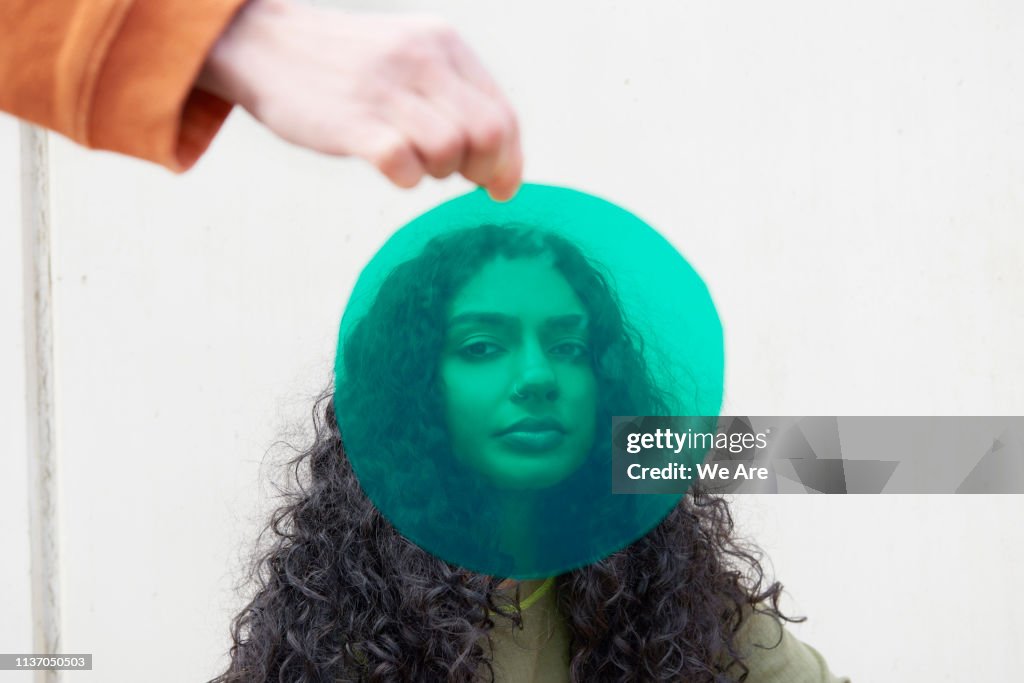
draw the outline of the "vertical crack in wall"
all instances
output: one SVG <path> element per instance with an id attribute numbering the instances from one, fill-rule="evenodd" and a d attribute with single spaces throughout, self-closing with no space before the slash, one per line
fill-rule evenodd
<path id="1" fill-rule="evenodd" d="M 26 363 L 26 395 L 27 439 L 33 628 L 33 646 L 35 654 L 58 654 L 61 648 L 60 623 L 59 556 L 57 525 L 57 475 L 53 337 L 53 301 L 47 132 L 36 127 L 21 123 L 20 132 L 22 226 L 24 274 L 24 324 Z M 61 679 L 58 671 L 36 671 L 35 683 L 56 683 Z"/>

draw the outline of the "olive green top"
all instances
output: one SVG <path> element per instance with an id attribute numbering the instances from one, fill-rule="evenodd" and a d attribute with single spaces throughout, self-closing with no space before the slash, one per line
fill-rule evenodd
<path id="1" fill-rule="evenodd" d="M 569 683 L 569 629 L 557 609 L 554 579 L 548 579 L 522 602 L 523 629 L 519 629 L 505 619 L 497 620 L 492 635 L 494 646 L 491 653 L 496 683 Z M 740 629 L 742 653 L 749 655 L 743 660 L 750 670 L 746 683 L 850 683 L 848 679 L 834 676 L 819 653 L 787 632 L 775 618 L 754 612 Z"/>

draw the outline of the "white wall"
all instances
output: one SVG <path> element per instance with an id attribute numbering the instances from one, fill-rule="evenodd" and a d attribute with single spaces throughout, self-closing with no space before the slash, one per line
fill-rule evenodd
<path id="1" fill-rule="evenodd" d="M 1024 17 L 1018 4 L 1007 2 L 705 3 L 521 2 L 506 4 L 435 0 L 428 7 L 454 21 L 503 84 L 521 113 L 529 180 L 576 186 L 621 203 L 670 235 L 706 279 L 719 306 L 727 336 L 727 411 L 736 414 L 1023 414 L 1024 238 Z M 358 270 L 395 227 L 468 186 L 455 180 L 398 192 L 363 164 L 319 157 L 281 144 L 237 111 L 207 156 L 185 177 L 51 139 L 64 650 L 96 653 L 96 670 L 65 675 L 77 683 L 208 679 L 225 663 L 228 620 L 240 605 L 231 588 L 267 503 L 265 452 L 276 438 L 305 421 L 312 398 L 329 380 L 337 322 Z M 881 496 L 736 498 L 740 526 L 766 549 L 797 610 L 811 619 L 794 630 L 854 680 L 997 680 L 1010 677 L 1010 646 L 1024 642 L 1024 627 L 1010 604 L 1024 556 L 1019 528 L 1024 497 Z M 23 383 L 15 125 L 0 119 L 0 292 L 3 445 L 0 473 L 4 536 L 12 539 L 0 563 L 0 651 L 29 650 Z M 361 3 L 366 8 L 425 9 L 411 2 Z"/>

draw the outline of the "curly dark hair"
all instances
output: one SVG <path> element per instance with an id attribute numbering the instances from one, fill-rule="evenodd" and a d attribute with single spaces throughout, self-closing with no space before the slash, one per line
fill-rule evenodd
<path id="1" fill-rule="evenodd" d="M 365 466 L 393 469 L 394 460 L 433 453 L 438 478 L 463 476 L 458 486 L 485 485 L 461 475 L 447 451 L 436 372 L 423 371 L 435 365 L 442 344 L 440 318 L 452 298 L 482 265 L 497 257 L 519 258 L 548 253 L 591 315 L 592 366 L 599 386 L 598 429 L 610 429 L 610 415 L 670 414 L 681 403 L 655 385 L 647 368 L 641 339 L 623 317 L 608 278 L 568 240 L 527 226 L 483 226 L 433 239 L 420 256 L 402 264 L 387 276 L 370 308 L 346 338 L 337 394 L 325 391 L 313 409 L 314 442 L 289 462 L 293 482 L 262 536 L 272 541 L 257 554 L 249 575 L 255 595 L 233 622 L 230 667 L 211 683 L 322 683 L 342 681 L 476 681 L 494 679 L 487 647 L 497 619 L 523 623 L 518 600 L 497 589 L 504 578 L 474 573 L 432 556 L 393 527 L 364 492 L 345 449 L 377 447 Z M 726 501 L 693 487 L 656 527 L 624 549 L 556 577 L 557 601 L 570 633 L 572 681 L 743 681 L 747 672 L 737 633 L 752 609 L 789 620 L 779 612 L 780 583 L 767 581 L 756 550 L 737 541 Z M 429 520 L 450 519 L 459 512 L 443 495 L 426 500 L 416 533 L 430 534 Z M 583 478 L 607 474 L 607 467 L 584 467 L 561 486 L 593 485 Z M 638 496 L 613 496 L 603 503 L 620 507 L 610 514 L 630 514 Z M 454 523 L 472 529 L 475 520 L 455 518 Z M 610 434 L 600 433 L 594 444 L 609 444 Z M 405 352 L 379 355 L 400 345 Z M 343 415 L 344 436 L 336 415 Z"/>

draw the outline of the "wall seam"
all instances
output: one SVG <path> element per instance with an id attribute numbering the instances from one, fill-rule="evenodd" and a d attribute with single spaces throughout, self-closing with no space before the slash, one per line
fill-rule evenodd
<path id="1" fill-rule="evenodd" d="M 26 410 L 30 560 L 33 625 L 33 648 L 35 654 L 60 654 L 61 631 L 58 528 L 58 495 L 53 338 L 53 286 L 51 264 L 51 236 L 48 145 L 46 130 L 22 123 L 20 129 L 22 239 L 23 243 L 25 368 L 26 376 Z M 61 675 L 56 671 L 36 671 L 34 683 L 58 683 Z"/>

